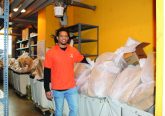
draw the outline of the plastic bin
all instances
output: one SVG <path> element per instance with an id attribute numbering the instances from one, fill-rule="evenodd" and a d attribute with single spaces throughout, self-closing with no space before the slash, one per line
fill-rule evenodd
<path id="1" fill-rule="evenodd" d="M 26 88 L 29 84 L 30 86 L 29 74 L 27 73 L 20 73 L 14 72 L 13 75 L 13 84 L 15 89 L 22 95 L 27 95 L 27 90 L 26 92 L 27 89 Z"/>
<path id="2" fill-rule="evenodd" d="M 39 90 L 37 92 L 37 97 L 38 101 L 37 99 L 39 105 L 43 107 L 43 108 L 54 109 L 54 105 L 53 100 L 51 101 L 46 98 L 44 87 L 44 83 L 43 80 L 38 80 L 37 83 L 37 88 L 35 89 Z M 43 97 L 40 97 L 41 96 Z"/>
<path id="3" fill-rule="evenodd" d="M 36 91 L 35 89 L 36 87 L 35 88 L 36 84 L 36 81 L 35 81 L 33 76 L 32 75 L 28 76 L 30 77 L 30 83 L 31 89 L 32 101 L 33 99 L 34 103 L 37 103 L 37 99 L 36 101 L 37 97 L 35 90 Z"/>

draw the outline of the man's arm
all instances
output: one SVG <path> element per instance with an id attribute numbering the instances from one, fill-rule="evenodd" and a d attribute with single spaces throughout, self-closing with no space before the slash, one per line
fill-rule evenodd
<path id="1" fill-rule="evenodd" d="M 51 74 L 51 69 L 44 67 L 44 86 L 45 92 L 46 92 L 50 91 L 50 87 L 49 86 Z"/>
<path id="2" fill-rule="evenodd" d="M 81 62 L 81 63 L 85 63 L 89 64 L 87 61 L 85 55 L 83 59 Z"/>
<path id="3" fill-rule="evenodd" d="M 49 85 L 50 81 L 51 73 L 51 69 L 44 67 L 44 86 L 45 92 L 47 99 L 52 100 L 52 93 L 51 93 Z"/>

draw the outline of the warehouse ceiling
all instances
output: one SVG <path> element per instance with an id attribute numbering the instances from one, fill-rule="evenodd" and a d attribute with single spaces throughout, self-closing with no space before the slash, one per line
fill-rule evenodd
<path id="1" fill-rule="evenodd" d="M 62 2 L 66 5 L 65 6 L 69 5 L 81 7 L 93 10 L 95 10 L 96 7 L 95 6 L 91 6 L 86 4 L 80 3 L 81 0 L 9 0 L 10 4 L 9 17 L 9 22 L 10 20 L 9 26 L 14 28 L 15 29 L 20 28 L 18 29 L 22 29 L 28 26 L 28 25 L 32 25 L 32 26 L 37 28 L 37 19 L 38 11 L 51 4 L 54 4 L 58 2 Z M 4 0 L 0 0 L 0 4 L 3 8 L 3 4 Z M 1 23 L 0 28 L 3 27 L 3 23 Z M 25 12 L 21 12 L 24 10 L 26 10 Z M 2 22 L 1 20 L 0 22 Z"/>
<path id="2" fill-rule="evenodd" d="M 9 0 L 10 2 L 10 8 L 9 21 L 12 23 L 9 23 L 10 26 L 14 28 L 24 28 L 28 25 L 34 25 L 32 26 L 37 27 L 37 19 L 38 11 L 47 6 L 51 4 L 53 4 L 53 0 Z M 5 0 L 0 0 L 0 2 L 2 5 L 3 8 L 3 1 Z M 23 9 L 27 11 L 25 12 L 21 12 Z M 14 9 L 15 9 L 18 8 L 17 11 L 14 11 Z"/>

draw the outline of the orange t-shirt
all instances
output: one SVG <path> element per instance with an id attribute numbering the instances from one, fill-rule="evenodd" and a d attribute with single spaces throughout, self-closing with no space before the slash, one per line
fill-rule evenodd
<path id="1" fill-rule="evenodd" d="M 74 73 L 74 63 L 82 61 L 84 57 L 79 52 L 76 48 L 72 47 L 69 45 L 67 45 L 67 47 L 65 51 L 60 48 L 59 45 L 56 45 L 46 53 L 45 61 L 44 63 L 44 67 L 52 69 L 51 70 L 51 89 L 58 90 L 62 90 L 72 88 L 75 86 Z"/>

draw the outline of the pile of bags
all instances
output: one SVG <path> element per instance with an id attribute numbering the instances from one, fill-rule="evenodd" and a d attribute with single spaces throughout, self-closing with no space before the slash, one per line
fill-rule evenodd
<path id="1" fill-rule="evenodd" d="M 126 53 L 135 52 L 136 48 L 136 46 L 140 44 L 141 43 L 131 39 L 129 39 L 124 47 L 119 48 L 115 53 L 111 53 L 109 52 L 102 54 L 97 58 L 95 63 L 91 65 L 92 64 L 89 64 L 79 63 L 75 65 L 75 75 L 76 83 L 79 89 L 79 92 L 86 95 L 94 97 L 110 97 L 126 103 L 136 107 L 143 110 L 146 110 L 151 107 L 154 103 L 154 89 L 155 85 L 154 72 L 154 55 L 152 54 L 148 55 L 148 57 L 139 59 L 138 64 L 128 64 L 122 56 Z"/>
<path id="2" fill-rule="evenodd" d="M 24 52 L 21 56 L 16 59 L 17 60 L 13 59 L 13 58 L 9 60 L 9 67 L 14 71 L 20 73 L 29 73 L 31 71 L 32 63 L 33 63 L 33 59 L 29 56 L 28 57 L 28 53 L 26 52 Z"/>
<path id="3" fill-rule="evenodd" d="M 10 58 L 9 61 L 9 68 L 16 72 L 21 73 L 31 73 L 33 77 L 34 75 L 35 79 L 43 79 L 43 64 L 44 60 L 41 58 L 37 58 L 33 60 L 30 56 L 29 57 L 27 52 L 24 52 L 21 56 L 16 59 L 14 58 Z"/>
<path id="4" fill-rule="evenodd" d="M 32 76 L 36 78 L 34 79 L 40 79 L 38 80 L 43 79 L 43 67 L 44 69 L 43 64 L 44 60 L 40 59 L 42 58 L 37 58 L 35 59 L 34 59 L 32 64 L 31 71 Z"/>

